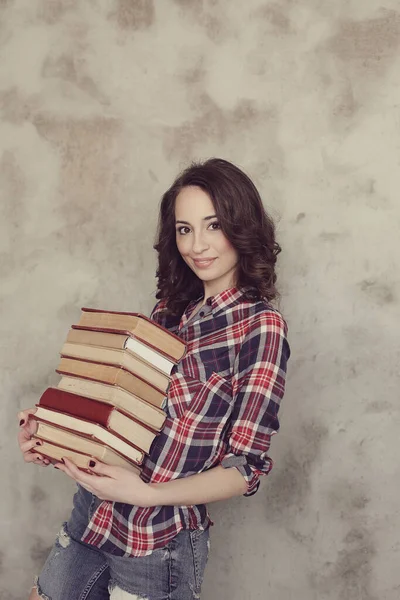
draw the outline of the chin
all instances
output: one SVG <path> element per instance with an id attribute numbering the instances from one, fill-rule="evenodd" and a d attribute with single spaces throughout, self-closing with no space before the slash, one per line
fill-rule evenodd
<path id="1" fill-rule="evenodd" d="M 219 279 L 219 276 L 214 274 L 196 273 L 197 277 L 203 281 L 212 281 L 216 279 Z"/>

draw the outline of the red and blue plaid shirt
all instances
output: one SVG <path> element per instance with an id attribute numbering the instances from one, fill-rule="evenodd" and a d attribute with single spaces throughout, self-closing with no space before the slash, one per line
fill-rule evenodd
<path id="1" fill-rule="evenodd" d="M 259 486 L 259 476 L 269 474 L 273 463 L 268 454 L 271 437 L 279 429 L 278 414 L 279 405 L 284 392 L 286 365 L 290 352 L 286 338 L 287 328 L 282 316 L 265 301 L 246 301 L 241 290 L 231 288 L 207 300 L 201 310 L 190 320 L 190 316 L 198 300 L 190 302 L 181 318 L 165 314 L 165 301 L 160 301 L 153 310 L 151 318 L 182 338 L 187 344 L 187 353 L 173 371 L 166 406 L 167 418 L 163 430 L 156 438 L 144 463 L 142 477 L 147 482 L 158 483 L 192 475 L 220 465 L 226 468 L 237 468 L 247 482 L 248 488 L 246 496 L 254 494 Z M 82 538 L 83 541 L 116 555 L 127 556 L 144 556 L 165 545 L 182 529 L 205 529 L 212 524 L 206 505 L 140 507 L 104 500 L 96 510 Z"/>

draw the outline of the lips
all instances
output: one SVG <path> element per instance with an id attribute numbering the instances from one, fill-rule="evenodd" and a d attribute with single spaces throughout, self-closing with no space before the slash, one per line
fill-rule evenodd
<path id="1" fill-rule="evenodd" d="M 192 259 L 196 267 L 201 268 L 207 268 L 207 267 L 211 266 L 216 259 L 215 258 L 211 258 L 209 259 Z"/>

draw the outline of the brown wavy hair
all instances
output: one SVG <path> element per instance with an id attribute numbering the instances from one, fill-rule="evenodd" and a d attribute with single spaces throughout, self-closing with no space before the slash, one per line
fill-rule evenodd
<path id="1" fill-rule="evenodd" d="M 221 229 L 239 255 L 235 285 L 239 288 L 246 288 L 245 298 L 252 301 L 264 298 L 271 301 L 277 297 L 275 265 L 281 248 L 275 239 L 275 228 L 273 220 L 264 209 L 261 198 L 254 184 L 246 174 L 232 163 L 219 158 L 212 158 L 204 162 L 195 162 L 180 173 L 171 186 L 164 194 L 161 200 L 156 241 L 154 248 L 158 253 L 158 267 L 156 273 L 158 283 L 156 299 L 166 299 L 168 313 L 180 315 L 190 301 L 201 296 L 204 291 L 203 284 L 183 260 L 176 246 L 175 201 L 180 191 L 187 186 L 197 186 L 207 193 L 212 201 Z"/>

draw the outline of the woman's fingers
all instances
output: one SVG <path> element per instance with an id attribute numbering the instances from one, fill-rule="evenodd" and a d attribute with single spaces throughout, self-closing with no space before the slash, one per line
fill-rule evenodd
<path id="1" fill-rule="evenodd" d="M 41 466 L 48 466 L 50 463 L 49 459 L 40 454 L 36 452 L 31 451 L 31 452 L 28 451 L 23 455 L 25 462 L 37 464 Z"/>
<path id="2" fill-rule="evenodd" d="M 32 409 L 28 409 L 19 413 L 18 412 L 19 426 L 18 438 L 19 442 L 24 441 L 24 439 L 29 439 L 37 430 L 38 425 L 36 420 L 28 417 L 36 412 L 36 408 Z"/>
<path id="3" fill-rule="evenodd" d="M 37 431 L 37 424 L 35 420 L 29 419 L 29 415 L 35 413 L 37 409 L 28 409 L 19 413 L 18 416 L 23 423 L 20 427 L 18 433 L 18 441 L 20 449 L 23 455 L 23 458 L 26 463 L 33 463 L 42 466 L 48 466 L 50 463 L 49 459 L 40 454 L 40 450 L 41 442 L 34 438 L 32 440 L 32 435 Z"/>
<path id="4" fill-rule="evenodd" d="M 18 412 L 19 423 L 23 423 L 19 427 L 18 435 L 17 435 L 19 446 L 23 452 L 23 444 L 31 439 L 32 435 L 37 431 L 37 423 L 34 419 L 30 419 L 28 415 L 36 413 L 36 408 L 32 409 L 28 409 L 19 413 Z"/>
<path id="5" fill-rule="evenodd" d="M 32 436 L 37 432 L 37 423 L 35 419 L 28 418 L 29 416 L 36 413 L 37 407 L 34 408 L 26 409 L 18 413 L 19 428 L 18 435 L 18 442 L 25 462 L 37 464 L 41 466 L 47 466 L 51 463 L 49 459 L 40 454 L 40 448 L 41 442 L 36 439 L 32 439 Z"/>
<path id="6" fill-rule="evenodd" d="M 36 413 L 37 409 L 35 406 L 34 408 L 24 409 L 25 410 L 19 412 L 17 416 L 19 423 L 19 427 L 23 427 L 28 423 L 33 422 L 29 419 L 29 415 L 34 414 Z"/>
<path id="7" fill-rule="evenodd" d="M 34 448 L 38 449 L 41 444 L 40 444 L 39 440 L 35 439 L 29 439 L 25 441 L 24 441 L 20 444 L 20 448 L 23 454 L 24 454 L 30 451 Z"/>

